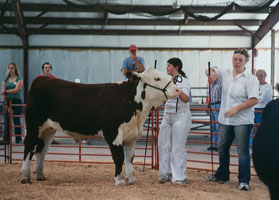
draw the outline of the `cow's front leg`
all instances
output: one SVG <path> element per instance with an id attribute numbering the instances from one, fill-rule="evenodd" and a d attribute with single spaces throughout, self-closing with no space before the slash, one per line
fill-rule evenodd
<path id="1" fill-rule="evenodd" d="M 122 185 L 126 185 L 125 177 L 122 174 L 122 167 L 124 160 L 124 156 L 123 147 L 121 146 L 116 146 L 110 143 L 109 145 L 111 153 L 112 153 L 112 157 L 115 165 L 115 185 L 118 186 Z"/>
<path id="2" fill-rule="evenodd" d="M 133 183 L 137 182 L 137 180 L 134 173 L 133 162 L 134 157 L 135 153 L 135 149 L 134 148 L 135 144 L 134 144 L 130 146 L 124 146 L 124 150 L 125 162 L 126 175 L 128 178 L 128 180 L 129 184 L 133 184 Z"/>

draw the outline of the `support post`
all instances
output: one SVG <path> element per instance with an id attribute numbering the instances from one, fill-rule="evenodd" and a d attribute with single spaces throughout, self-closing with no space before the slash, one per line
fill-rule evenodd
<path id="1" fill-rule="evenodd" d="M 274 82 L 275 66 L 275 31 L 273 28 L 271 31 L 271 74 L 270 72 L 271 76 L 271 80 L 270 82 L 272 86 L 272 89 L 273 87 L 274 88 L 275 84 Z M 274 96 L 274 89 L 273 89 L 272 90 L 272 96 Z"/>
<path id="2" fill-rule="evenodd" d="M 17 22 L 19 35 L 22 41 L 23 45 L 23 52 L 24 64 L 23 68 L 24 74 L 23 72 L 24 86 L 24 101 L 26 104 L 26 100 L 28 91 L 28 78 L 29 80 L 28 73 L 28 50 L 29 46 L 28 41 L 28 35 L 26 31 L 26 27 L 24 23 L 24 19 L 23 14 L 21 7 L 20 0 L 11 0 L 11 4 L 13 8 L 16 19 Z"/>

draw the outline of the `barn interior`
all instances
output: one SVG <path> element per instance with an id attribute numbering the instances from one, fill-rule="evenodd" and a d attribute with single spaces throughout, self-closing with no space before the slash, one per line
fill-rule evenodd
<path id="1" fill-rule="evenodd" d="M 55 0 L 43 1 L 39 0 L 35 2 L 30 0 L 2 0 L 0 4 L 1 11 L 0 24 L 0 51 L 1 65 L 0 72 L 3 80 L 9 62 L 13 61 L 17 63 L 24 79 L 24 89 L 21 96 L 26 97 L 27 92 L 34 78 L 41 73 L 41 65 L 45 62 L 50 62 L 53 67 L 52 73 L 59 78 L 71 81 L 79 79 L 81 83 L 95 83 L 114 82 L 124 80 L 120 69 L 123 59 L 128 56 L 128 45 L 136 44 L 139 50 L 138 55 L 145 59 L 146 66 L 154 67 L 155 60 L 157 60 L 157 69 L 165 73 L 166 61 L 172 57 L 179 57 L 183 60 L 184 70 L 189 78 L 193 88 L 206 87 L 207 80 L 203 73 L 209 61 L 213 67 L 225 68 L 230 67 L 232 51 L 237 48 L 245 48 L 249 50 L 250 60 L 246 66 L 249 70 L 256 69 L 265 69 L 267 73 L 267 81 L 273 85 L 279 78 L 278 67 L 278 32 L 279 28 L 278 21 L 278 1 L 246 0 L 207 1 L 203 0 L 156 0 L 152 1 L 144 0 Z M 193 89 L 193 96 L 206 95 L 205 90 Z M 200 102 L 202 98 L 197 98 L 193 101 Z"/>
<path id="2" fill-rule="evenodd" d="M 191 84 L 192 101 L 191 106 L 195 108 L 205 108 L 208 94 L 208 80 L 204 73 L 209 61 L 212 66 L 223 69 L 232 67 L 232 56 L 235 49 L 242 48 L 247 49 L 250 55 L 250 59 L 246 65 L 247 69 L 253 73 L 258 69 L 264 69 L 267 74 L 266 81 L 273 86 L 273 99 L 279 96 L 274 88 L 279 79 L 279 0 L 129 0 L 0 0 L 0 77 L 1 83 L 5 78 L 9 62 L 16 62 L 24 81 L 21 96 L 25 102 L 32 82 L 42 71 L 42 63 L 49 62 L 53 66 L 52 74 L 61 79 L 88 84 L 106 83 L 123 81 L 124 77 L 120 69 L 124 59 L 129 56 L 128 48 L 130 44 L 135 44 L 139 50 L 137 55 L 144 58 L 146 66 L 155 67 L 159 70 L 166 73 L 167 60 L 172 57 L 179 57 L 183 62 L 183 68 Z M 98 147 L 93 154 L 106 154 L 101 158 L 103 163 L 112 162 L 109 151 L 104 141 L 98 140 L 89 140 L 79 144 L 63 134 L 58 132 L 55 139 L 61 144 L 52 146 L 47 158 L 51 162 L 73 162 L 80 161 L 85 163 L 98 162 L 101 156 L 97 156 L 97 161 L 92 159 L 92 148 Z M 192 110 L 192 116 L 195 121 L 191 126 L 192 132 L 201 131 L 202 135 L 190 133 L 187 145 L 188 150 L 189 168 L 207 171 L 213 162 L 216 170 L 217 153 L 211 151 L 212 158 L 207 148 L 210 144 L 210 127 L 206 121 L 210 118 L 204 110 Z M 156 116 L 153 121 L 145 121 L 143 139 L 137 142 L 138 146 L 136 162 L 142 163 L 146 148 L 146 138 L 151 137 L 146 130 L 154 125 L 156 134 Z M 13 148 L 0 146 L 0 152 L 13 156 L 12 162 L 22 161 L 23 144 L 13 144 Z M 252 196 L 241 196 L 240 199 L 255 199 L 268 196 L 264 187 L 258 182 L 260 190 Z M 3 136 L 4 127 L 2 122 L 4 118 L 3 112 L 0 112 L 0 141 Z M 234 168 L 234 174 L 237 174 L 237 159 L 235 155 L 231 160 Z M 148 149 L 146 161 L 151 167 L 151 154 Z M 162 117 L 164 110 L 160 110 L 157 117 Z M 6 161 L 0 154 L 0 163 Z M 236 148 L 232 147 L 232 153 L 236 154 Z M 24 125 L 24 117 L 20 120 Z M 147 148 L 152 148 L 149 142 Z M 4 101 L 1 95 L 0 101 Z M 84 154 L 81 158 L 81 150 Z M 255 171 L 251 171 L 255 177 Z"/>

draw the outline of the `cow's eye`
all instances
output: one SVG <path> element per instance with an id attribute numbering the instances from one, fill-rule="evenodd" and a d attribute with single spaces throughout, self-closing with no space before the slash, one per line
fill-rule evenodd
<path id="1" fill-rule="evenodd" d="M 160 81 L 162 79 L 158 78 L 154 78 L 155 81 Z"/>

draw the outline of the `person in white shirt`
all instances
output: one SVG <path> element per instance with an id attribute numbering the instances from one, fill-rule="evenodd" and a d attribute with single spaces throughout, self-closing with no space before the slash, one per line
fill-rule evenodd
<path id="1" fill-rule="evenodd" d="M 165 105 L 164 116 L 160 128 L 159 136 L 158 140 L 159 156 L 159 182 L 162 184 L 168 181 L 170 181 L 175 184 L 183 184 L 187 183 L 186 166 L 186 151 L 185 147 L 187 139 L 190 129 L 192 120 L 191 119 L 191 115 L 189 103 L 190 95 L 190 83 L 184 72 L 182 70 L 182 61 L 178 58 L 172 58 L 167 61 L 167 73 L 172 76 L 173 81 L 180 89 L 178 97 L 172 99 L 168 99 Z"/>
<path id="2" fill-rule="evenodd" d="M 254 121 L 256 124 L 260 124 L 261 122 L 262 117 L 262 113 L 265 107 L 272 99 L 272 86 L 265 81 L 267 75 L 265 71 L 266 70 L 260 69 L 256 71 L 256 76 L 258 80 L 259 84 L 259 101 L 257 105 L 255 107 L 255 116 Z M 250 146 L 252 145 L 254 133 L 256 133 L 257 129 L 257 125 L 254 125 L 253 129 L 251 132 L 251 136 L 249 144 Z M 250 148 L 251 150 L 251 147 Z"/>
<path id="3" fill-rule="evenodd" d="M 272 99 L 272 86 L 265 81 L 267 75 L 265 71 L 266 70 L 260 69 L 256 71 L 256 76 L 259 82 L 259 101 L 257 105 L 255 106 L 256 110 L 259 109 L 263 110 L 269 101 L 270 102 Z"/>
<path id="4" fill-rule="evenodd" d="M 208 70 L 206 70 L 206 74 L 208 77 L 209 83 L 213 83 L 217 79 L 221 81 L 222 85 L 222 91 L 221 106 L 218 120 L 220 124 L 220 132 L 218 145 L 219 159 L 219 167 L 213 176 L 206 176 L 206 180 L 222 183 L 229 181 L 230 169 L 229 171 L 230 159 L 230 147 L 235 138 L 239 160 L 238 189 L 247 191 L 250 190 L 249 184 L 251 175 L 250 166 L 249 141 L 250 133 L 254 123 L 254 110 L 253 106 L 258 103 L 259 93 L 259 85 L 255 77 L 246 69 L 245 65 L 249 59 L 248 51 L 244 49 L 238 49 L 234 51 L 232 61 L 233 69 L 211 69 L 210 76 L 208 76 Z"/>

